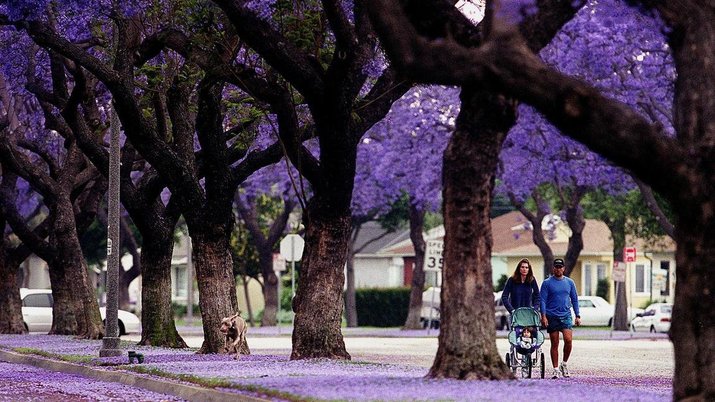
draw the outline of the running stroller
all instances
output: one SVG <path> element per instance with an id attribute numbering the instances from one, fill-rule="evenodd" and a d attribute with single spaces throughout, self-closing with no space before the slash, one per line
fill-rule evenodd
<path id="1" fill-rule="evenodd" d="M 545 377 L 545 368 L 544 353 L 540 350 L 545 338 L 543 333 L 538 329 L 540 325 L 540 314 L 532 308 L 522 307 L 514 310 L 511 319 L 511 330 L 508 335 L 508 340 L 510 344 L 510 350 L 506 355 L 506 363 L 516 376 L 518 370 L 521 374 L 521 378 L 532 378 L 532 369 L 540 368 L 540 375 L 542 379 Z M 531 338 L 524 342 L 521 339 L 525 327 L 531 329 Z"/>

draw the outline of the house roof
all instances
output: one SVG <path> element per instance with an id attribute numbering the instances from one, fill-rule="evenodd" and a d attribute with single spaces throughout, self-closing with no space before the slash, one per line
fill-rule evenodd
<path id="1" fill-rule="evenodd" d="M 532 240 L 532 232 L 525 217 L 519 211 L 513 211 L 492 219 L 492 229 L 493 243 L 492 256 L 507 256 L 516 255 L 520 256 L 541 255 L 539 250 Z M 613 253 L 613 244 L 609 228 L 602 221 L 587 219 L 583 233 L 584 247 L 580 255 L 609 255 Z M 384 248 L 378 253 L 399 256 L 409 256 L 414 255 L 414 249 L 409 239 Z M 568 236 L 557 236 L 555 240 L 547 241 L 555 254 L 565 254 L 568 246 Z M 565 224 L 561 222 L 562 228 L 568 229 Z M 440 235 L 437 239 L 442 239 L 444 235 Z"/>
<path id="2" fill-rule="evenodd" d="M 407 238 L 409 241 L 409 230 L 398 230 L 394 232 L 388 232 L 381 226 L 379 222 L 371 221 L 362 225 L 356 241 L 354 249 L 359 250 L 358 255 L 370 254 L 374 254 L 383 248 L 388 247 Z"/>

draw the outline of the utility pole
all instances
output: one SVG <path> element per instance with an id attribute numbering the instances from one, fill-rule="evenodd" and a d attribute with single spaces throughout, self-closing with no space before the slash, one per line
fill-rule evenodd
<path id="1" fill-rule="evenodd" d="M 119 349 L 120 341 L 118 330 L 118 285 L 120 257 L 121 252 L 119 234 L 120 172 L 119 119 L 113 106 L 110 112 L 110 134 L 109 166 L 108 213 L 107 264 L 106 284 L 107 298 L 106 303 L 105 328 L 106 332 L 99 353 L 100 357 L 120 356 L 123 350 Z"/>

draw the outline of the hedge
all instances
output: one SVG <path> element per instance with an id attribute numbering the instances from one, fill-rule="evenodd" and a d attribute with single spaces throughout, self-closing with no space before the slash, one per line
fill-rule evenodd
<path id="1" fill-rule="evenodd" d="M 356 305 L 358 322 L 358 326 L 391 327 L 400 326 L 404 325 L 408 312 L 410 293 L 410 288 L 386 288 L 376 289 L 356 289 Z"/>

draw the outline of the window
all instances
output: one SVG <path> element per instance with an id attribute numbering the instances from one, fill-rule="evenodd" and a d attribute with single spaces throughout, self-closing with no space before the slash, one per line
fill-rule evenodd
<path id="1" fill-rule="evenodd" d="M 171 267 L 172 271 L 172 288 L 173 297 L 178 298 L 187 299 L 187 270 L 185 265 L 174 265 Z"/>
<path id="2" fill-rule="evenodd" d="M 23 299 L 22 303 L 24 307 L 52 307 L 52 302 L 49 294 L 29 294 Z"/>
<path id="3" fill-rule="evenodd" d="M 604 264 L 597 264 L 597 280 L 601 280 L 606 278 L 606 265 Z"/>
<path id="4" fill-rule="evenodd" d="M 591 264 L 588 264 L 584 265 L 583 277 L 584 287 L 584 295 L 589 296 L 593 295 L 592 271 L 592 267 Z"/>
<path id="5" fill-rule="evenodd" d="M 645 266 L 642 264 L 636 264 L 634 273 L 635 277 L 634 285 L 635 287 L 634 291 L 638 293 L 645 293 Z"/>
<path id="6" fill-rule="evenodd" d="M 594 308 L 595 306 L 592 301 L 588 300 L 578 300 L 579 308 Z"/>
<path id="7" fill-rule="evenodd" d="M 665 282 L 662 288 L 661 289 L 661 296 L 669 296 L 670 294 L 670 261 L 661 261 L 660 263 L 660 267 L 663 273 Z"/>

